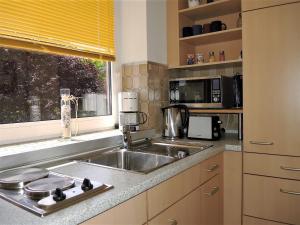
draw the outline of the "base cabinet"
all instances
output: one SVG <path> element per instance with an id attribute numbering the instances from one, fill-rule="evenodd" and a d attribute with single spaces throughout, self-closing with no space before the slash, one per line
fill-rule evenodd
<path id="1" fill-rule="evenodd" d="M 223 225 L 242 225 L 242 152 L 234 151 L 225 151 L 223 154 L 223 213 Z"/>
<path id="2" fill-rule="evenodd" d="M 243 219 L 243 225 L 285 225 L 282 223 L 275 222 L 273 221 L 269 221 L 257 218 L 246 216 L 244 216 Z"/>
<path id="3" fill-rule="evenodd" d="M 196 224 L 203 225 L 220 225 L 221 223 L 221 190 L 222 188 L 220 184 L 220 176 L 218 175 L 200 187 L 200 207 L 199 209 L 200 219 L 199 223 L 195 223 L 194 225 Z"/>
<path id="4" fill-rule="evenodd" d="M 141 225 L 146 224 L 147 220 L 146 203 L 146 193 L 143 193 L 139 195 L 103 213 L 81 224 L 82 225 Z"/>
<path id="5" fill-rule="evenodd" d="M 221 195 L 220 177 L 221 176 L 217 175 L 206 183 L 198 188 L 176 203 L 148 222 L 148 225 L 221 225 Z"/>
<path id="6" fill-rule="evenodd" d="M 223 172 L 223 158 L 221 153 L 200 163 L 169 179 L 141 194 L 93 218 L 81 224 L 84 225 L 145 225 L 148 221 L 148 225 L 218 225 L 222 224 L 222 200 L 223 186 L 222 182 Z"/>
<path id="7" fill-rule="evenodd" d="M 199 224 L 200 218 L 200 211 L 199 204 L 201 192 L 201 188 L 197 188 L 197 189 L 183 199 L 176 203 L 166 210 L 150 221 L 149 220 L 148 225 L 194 225 Z"/>
<path id="8" fill-rule="evenodd" d="M 267 177 L 252 175 L 244 174 L 244 214 L 273 221 L 276 221 L 289 224 L 299 224 L 300 220 L 300 181 L 293 180 L 281 179 L 271 177 Z"/>

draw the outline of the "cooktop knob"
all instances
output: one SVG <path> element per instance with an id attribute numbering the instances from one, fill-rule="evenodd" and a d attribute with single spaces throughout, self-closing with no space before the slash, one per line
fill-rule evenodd
<path id="1" fill-rule="evenodd" d="M 82 186 L 81 184 L 81 189 L 85 192 L 89 190 L 93 189 L 93 185 L 89 179 L 87 178 L 86 177 L 83 181 Z"/>
<path id="2" fill-rule="evenodd" d="M 56 202 L 64 200 L 66 198 L 66 194 L 64 194 L 62 190 L 60 188 L 56 188 L 55 192 L 53 194 L 53 200 L 57 201 Z"/>

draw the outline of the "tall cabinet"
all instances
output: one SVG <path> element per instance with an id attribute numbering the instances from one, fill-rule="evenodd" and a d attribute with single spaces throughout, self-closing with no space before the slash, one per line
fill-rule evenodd
<path id="1" fill-rule="evenodd" d="M 242 0 L 243 16 L 243 39 L 244 81 L 244 197 L 243 211 L 245 224 L 249 221 L 257 220 L 257 224 L 274 224 L 267 221 L 276 221 L 276 223 L 300 224 L 300 139 L 299 135 L 300 127 L 300 28 L 299 24 L 300 18 L 300 2 L 282 1 L 270 1 Z"/>

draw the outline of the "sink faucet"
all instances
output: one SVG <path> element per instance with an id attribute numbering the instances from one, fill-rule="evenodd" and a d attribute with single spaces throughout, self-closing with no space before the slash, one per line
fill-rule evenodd
<path id="1" fill-rule="evenodd" d="M 124 125 L 122 129 L 123 135 L 123 144 L 125 149 L 129 150 L 131 149 L 132 141 L 130 131 L 130 127 L 129 125 L 125 125 L 125 127 Z"/>

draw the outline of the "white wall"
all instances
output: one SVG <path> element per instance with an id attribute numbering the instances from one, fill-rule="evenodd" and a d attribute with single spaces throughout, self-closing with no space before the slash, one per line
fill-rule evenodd
<path id="1" fill-rule="evenodd" d="M 116 57 L 119 57 L 118 61 L 122 64 L 134 62 L 147 61 L 147 46 L 147 35 L 146 0 L 115 0 L 116 16 L 116 48 L 118 53 Z"/>
<path id="2" fill-rule="evenodd" d="M 166 0 L 115 0 L 115 10 L 116 14 L 115 19 L 115 25 L 117 57 L 117 63 L 122 64 L 149 61 L 165 64 L 167 63 L 166 50 Z"/>
<path id="3" fill-rule="evenodd" d="M 163 64 L 167 64 L 167 38 L 166 31 L 167 33 L 166 16 L 166 0 L 147 0 L 147 56 L 149 61 L 157 62 Z"/>

